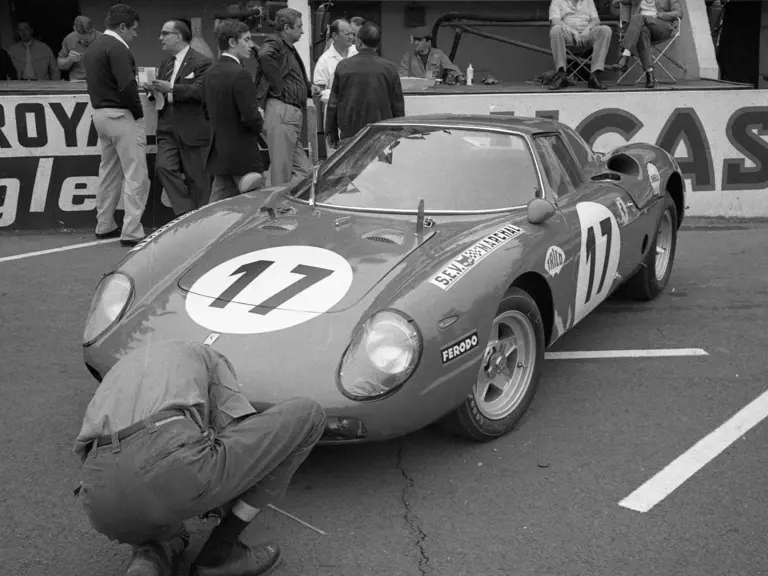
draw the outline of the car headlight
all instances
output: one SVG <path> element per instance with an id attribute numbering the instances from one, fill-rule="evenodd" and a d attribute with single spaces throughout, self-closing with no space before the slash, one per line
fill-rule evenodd
<path id="1" fill-rule="evenodd" d="M 422 347 L 421 336 L 414 323 L 397 312 L 391 311 L 381 311 L 368 320 L 353 338 L 342 359 L 339 371 L 339 380 L 343 393 L 352 399 L 361 400 L 373 399 L 391 393 L 404 384 L 416 368 L 420 358 Z"/>
<path id="2" fill-rule="evenodd" d="M 120 319 L 130 303 L 133 293 L 133 284 L 131 278 L 122 273 L 116 272 L 105 276 L 98 285 L 89 310 L 83 337 L 84 346 L 88 346 L 94 342 L 116 322 Z"/>

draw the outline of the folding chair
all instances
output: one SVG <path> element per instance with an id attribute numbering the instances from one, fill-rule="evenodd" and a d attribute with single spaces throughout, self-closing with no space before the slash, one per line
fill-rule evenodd
<path id="1" fill-rule="evenodd" d="M 570 47 L 566 46 L 566 59 L 568 63 L 566 69 L 568 81 L 573 84 L 579 81 L 586 82 L 589 76 L 591 70 L 593 50 L 591 46 L 581 49 L 579 49 L 574 46 Z M 581 74 L 582 70 L 586 71 L 586 78 Z"/>
<path id="2" fill-rule="evenodd" d="M 669 83 L 676 84 L 677 82 L 673 75 L 666 68 L 661 61 L 662 57 L 678 67 L 681 71 L 686 72 L 687 68 L 666 53 L 669 48 L 677 41 L 681 34 L 682 22 L 680 18 L 677 18 L 677 23 L 676 32 L 669 38 L 652 44 L 651 48 L 652 52 L 652 65 L 654 69 L 660 68 L 666 75 L 670 81 L 666 82 L 657 79 L 657 83 Z M 620 18 L 619 43 L 623 41 L 626 28 L 624 23 L 628 24 L 629 18 L 628 16 L 629 6 L 621 3 Z M 640 62 L 634 55 L 631 55 L 632 65 L 617 79 L 617 84 L 620 84 Z M 642 72 L 633 83 L 636 84 L 642 79 Z"/>

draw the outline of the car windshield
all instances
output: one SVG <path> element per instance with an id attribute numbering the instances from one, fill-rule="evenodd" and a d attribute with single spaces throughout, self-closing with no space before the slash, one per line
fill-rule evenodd
<path id="1" fill-rule="evenodd" d="M 418 126 L 370 126 L 356 143 L 337 158 L 331 157 L 318 178 L 315 202 L 340 207 L 417 211 L 419 200 L 424 199 L 426 211 L 474 211 L 500 209 L 526 205 L 535 195 L 540 186 L 536 169 L 527 142 L 522 136 L 479 129 L 464 129 Z M 296 189 L 298 199 L 309 200 L 309 179 Z"/>

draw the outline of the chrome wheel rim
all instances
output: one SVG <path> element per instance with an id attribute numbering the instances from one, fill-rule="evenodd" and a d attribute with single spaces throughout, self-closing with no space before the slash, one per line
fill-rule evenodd
<path id="1" fill-rule="evenodd" d="M 655 257 L 655 273 L 657 282 L 663 280 L 667 272 L 671 256 L 673 236 L 673 225 L 671 215 L 669 211 L 665 211 L 659 226 L 657 234 L 655 248 L 656 252 Z"/>
<path id="2" fill-rule="evenodd" d="M 535 369 L 536 355 L 536 337 L 534 327 L 526 315 L 518 311 L 509 311 L 498 316 L 494 321 L 473 394 L 478 409 L 483 416 L 492 420 L 502 419 L 510 415 L 520 404 L 529 389 Z"/>

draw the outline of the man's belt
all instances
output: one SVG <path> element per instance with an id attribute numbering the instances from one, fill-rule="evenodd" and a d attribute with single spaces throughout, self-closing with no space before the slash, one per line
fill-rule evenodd
<path id="1" fill-rule="evenodd" d="M 164 420 L 174 419 L 178 417 L 186 417 L 186 413 L 182 410 L 178 409 L 170 409 L 157 412 L 148 418 L 156 424 Z M 146 428 L 147 426 L 143 420 L 122 429 L 117 432 L 118 441 L 121 441 Z M 112 444 L 112 434 L 100 436 L 97 440 L 97 447 L 107 446 Z"/>

